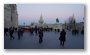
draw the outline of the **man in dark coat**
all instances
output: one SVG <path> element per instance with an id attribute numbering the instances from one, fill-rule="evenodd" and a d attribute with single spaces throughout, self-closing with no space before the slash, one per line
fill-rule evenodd
<path id="1" fill-rule="evenodd" d="M 66 36 L 65 38 L 66 33 L 64 29 L 63 29 L 60 34 L 59 41 L 60 39 L 60 44 L 63 45 L 64 45 L 65 40 L 66 42 Z"/>
<path id="2" fill-rule="evenodd" d="M 41 26 L 38 32 L 39 36 L 39 43 L 42 43 L 43 41 L 43 30 Z"/>
<path id="3" fill-rule="evenodd" d="M 11 27 L 9 30 L 11 31 L 9 31 L 10 33 L 10 40 L 13 38 L 14 39 L 13 35 L 14 31 L 15 30 Z"/>
<path id="4" fill-rule="evenodd" d="M 81 32 L 82 36 L 84 33 L 84 29 L 82 29 Z"/>
<path id="5" fill-rule="evenodd" d="M 60 30 L 60 29 L 57 30 L 59 34 Z"/>

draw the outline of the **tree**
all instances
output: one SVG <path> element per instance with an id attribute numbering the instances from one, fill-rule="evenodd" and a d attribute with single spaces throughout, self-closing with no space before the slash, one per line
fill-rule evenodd
<path id="1" fill-rule="evenodd" d="M 59 23 L 59 19 L 57 18 L 56 17 L 56 22 Z"/>

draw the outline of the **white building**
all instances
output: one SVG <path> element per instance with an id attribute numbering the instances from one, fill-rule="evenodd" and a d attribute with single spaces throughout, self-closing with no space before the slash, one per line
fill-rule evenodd
<path id="1" fill-rule="evenodd" d="M 35 27 L 37 24 L 37 27 L 47 27 L 55 29 L 59 29 L 62 30 L 63 26 L 62 24 L 56 24 L 58 23 L 52 24 L 50 24 L 44 23 L 43 16 L 41 14 L 39 21 L 39 23 L 37 23 L 33 22 L 33 25 L 30 27 Z"/>
<path id="2" fill-rule="evenodd" d="M 17 28 L 18 26 L 18 17 L 17 8 L 16 4 L 4 4 L 4 27 L 7 28 L 13 27 Z"/>

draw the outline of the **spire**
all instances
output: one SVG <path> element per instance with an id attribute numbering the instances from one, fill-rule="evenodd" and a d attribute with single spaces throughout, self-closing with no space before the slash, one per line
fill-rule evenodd
<path id="1" fill-rule="evenodd" d="M 73 13 L 72 20 L 73 18 L 73 23 L 77 22 L 76 21 Z"/>
<path id="2" fill-rule="evenodd" d="M 74 20 L 74 13 L 72 17 Z"/>
<path id="3" fill-rule="evenodd" d="M 41 24 L 45 22 L 43 20 L 42 13 L 39 20 L 39 24 L 40 22 Z"/>
<path id="4" fill-rule="evenodd" d="M 44 19 L 43 18 L 41 13 L 40 19 Z"/>

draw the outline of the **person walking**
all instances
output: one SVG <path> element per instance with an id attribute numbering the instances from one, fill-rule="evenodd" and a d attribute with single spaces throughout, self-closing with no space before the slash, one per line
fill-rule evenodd
<path id="1" fill-rule="evenodd" d="M 82 35 L 84 35 L 84 29 L 82 29 L 81 32 Z"/>
<path id="2" fill-rule="evenodd" d="M 23 36 L 24 30 L 25 29 L 21 27 L 21 36 Z"/>
<path id="3" fill-rule="evenodd" d="M 7 31 L 8 33 L 8 28 L 4 28 L 4 35 L 8 36 Z"/>
<path id="4" fill-rule="evenodd" d="M 35 26 L 35 33 L 37 36 L 37 26 Z"/>
<path id="5" fill-rule="evenodd" d="M 20 40 L 21 34 L 21 28 L 19 28 L 18 31 L 18 40 Z"/>
<path id="6" fill-rule="evenodd" d="M 59 41 L 60 39 L 60 45 L 63 45 L 64 47 L 64 43 L 66 40 L 66 36 L 65 38 L 66 33 L 64 29 L 63 29 L 60 34 Z"/>
<path id="7" fill-rule="evenodd" d="M 34 28 L 32 26 L 30 29 L 30 35 L 34 35 L 33 32 L 34 32 Z"/>
<path id="8" fill-rule="evenodd" d="M 42 27 L 40 27 L 38 32 L 39 36 L 39 43 L 42 43 L 43 41 L 43 31 Z"/>
<path id="9" fill-rule="evenodd" d="M 15 30 L 11 27 L 9 30 L 11 31 L 9 31 L 10 33 L 10 40 L 12 40 L 12 37 L 14 39 L 13 35 L 14 31 Z"/>

